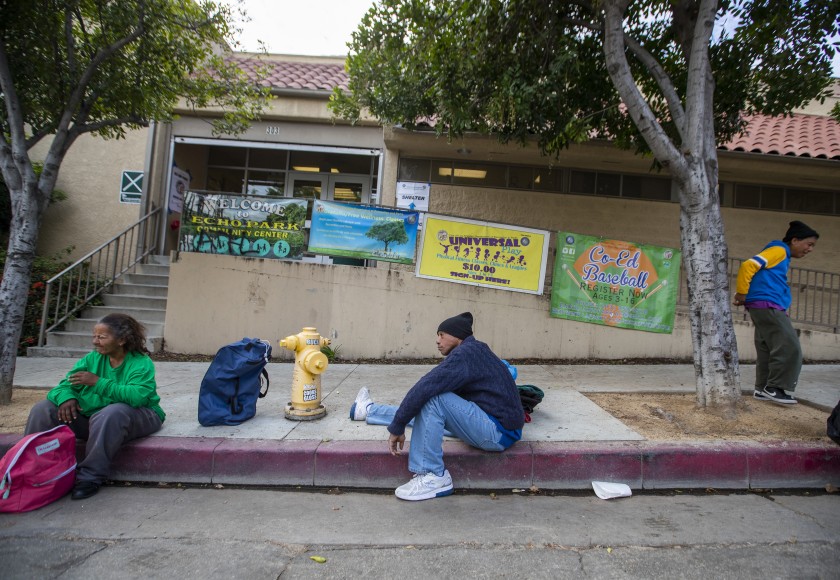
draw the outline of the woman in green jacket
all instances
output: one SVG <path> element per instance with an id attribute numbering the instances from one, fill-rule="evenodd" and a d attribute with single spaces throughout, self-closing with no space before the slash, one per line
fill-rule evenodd
<path id="1" fill-rule="evenodd" d="M 145 328 L 132 317 L 124 314 L 109 314 L 101 319 L 93 328 L 93 351 L 78 361 L 63 380 L 47 394 L 47 398 L 32 407 L 25 429 L 26 434 L 43 431 L 61 424 L 69 425 L 78 438 L 87 441 L 85 458 L 77 467 L 72 499 L 85 499 L 97 493 L 101 485 L 108 476 L 112 459 L 125 442 L 153 434 L 160 429 L 165 418 L 156 389 L 155 370 L 145 345 Z"/>

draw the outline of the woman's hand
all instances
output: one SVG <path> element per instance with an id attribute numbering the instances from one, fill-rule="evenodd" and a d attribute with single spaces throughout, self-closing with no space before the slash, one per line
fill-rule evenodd
<path id="1" fill-rule="evenodd" d="M 58 415 L 59 421 L 68 424 L 73 422 L 81 411 L 81 408 L 76 399 L 70 399 L 58 406 Z"/>
<path id="2" fill-rule="evenodd" d="M 70 375 L 69 380 L 73 386 L 94 386 L 100 378 L 96 375 L 86 371 L 80 371 Z"/>

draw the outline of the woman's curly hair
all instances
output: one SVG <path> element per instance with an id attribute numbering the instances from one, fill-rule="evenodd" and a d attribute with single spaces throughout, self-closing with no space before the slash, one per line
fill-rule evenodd
<path id="1" fill-rule="evenodd" d="M 146 343 L 145 328 L 142 324 L 132 317 L 128 315 L 120 313 L 113 313 L 105 316 L 99 320 L 99 324 L 107 326 L 118 340 L 124 341 L 123 348 L 128 352 L 135 352 L 143 354 L 148 354 Z"/>

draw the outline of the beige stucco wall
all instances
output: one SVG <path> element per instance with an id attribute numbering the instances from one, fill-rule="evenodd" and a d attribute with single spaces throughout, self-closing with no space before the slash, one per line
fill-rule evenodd
<path id="1" fill-rule="evenodd" d="M 70 255 L 71 260 L 81 257 L 140 219 L 140 204 L 120 203 L 120 187 L 123 170 L 143 171 L 148 131 L 144 130 L 127 131 L 125 140 L 106 140 L 88 135 L 81 135 L 68 151 L 61 168 L 56 187 L 67 194 L 67 200 L 50 205 L 45 214 L 37 251 L 42 255 L 53 255 L 71 247 L 75 248 Z M 42 159 L 46 152 L 47 143 L 33 150 L 33 159 Z"/>
<path id="2" fill-rule="evenodd" d="M 690 358 L 692 350 L 686 315 L 678 314 L 673 334 L 656 334 L 549 318 L 549 296 L 539 296 L 417 278 L 410 272 L 183 253 L 172 264 L 165 331 L 166 349 L 175 352 L 213 354 L 223 345 L 249 335 L 273 341 L 276 360 L 292 359 L 292 354 L 280 348 L 276 341 L 311 325 L 340 348 L 340 355 L 349 358 L 427 358 L 436 355 L 433 336 L 441 319 L 468 310 L 475 314 L 475 336 L 489 344 L 501 357 L 516 358 L 615 359 L 633 357 Z M 806 359 L 840 359 L 840 340 L 837 335 L 809 331 L 801 338 Z M 748 324 L 735 324 L 741 358 L 753 359 L 752 330 Z"/>

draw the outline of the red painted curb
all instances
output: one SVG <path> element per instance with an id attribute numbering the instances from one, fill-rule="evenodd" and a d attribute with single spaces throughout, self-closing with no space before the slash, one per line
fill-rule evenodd
<path id="1" fill-rule="evenodd" d="M 214 461 L 212 477 L 213 483 L 260 485 L 313 486 L 315 475 L 315 456 L 320 442 L 314 441 L 290 441 L 235 439 L 225 439 L 214 450 Z"/>
<path id="2" fill-rule="evenodd" d="M 456 441 L 444 443 L 445 462 L 458 489 L 500 489 L 537 487 L 543 489 L 590 489 L 592 480 L 625 483 L 634 489 L 712 488 L 723 489 L 778 488 L 821 488 L 828 484 L 840 486 L 840 446 L 829 443 L 687 442 L 682 443 L 628 442 L 521 442 L 502 453 L 483 452 Z M 290 441 L 210 438 L 178 438 L 155 436 L 127 443 L 115 459 L 111 476 L 115 480 L 329 487 L 394 488 L 408 480 L 407 449 L 400 458 L 389 455 L 385 441 Z M 0 453 L 4 453 L 21 438 L 21 434 L 0 434 Z"/>
<path id="3" fill-rule="evenodd" d="M 119 480 L 157 482 L 212 483 L 214 453 L 215 449 L 226 439 L 216 438 L 176 438 L 156 436 L 132 441 L 123 446 L 113 461 L 111 478 Z"/>

